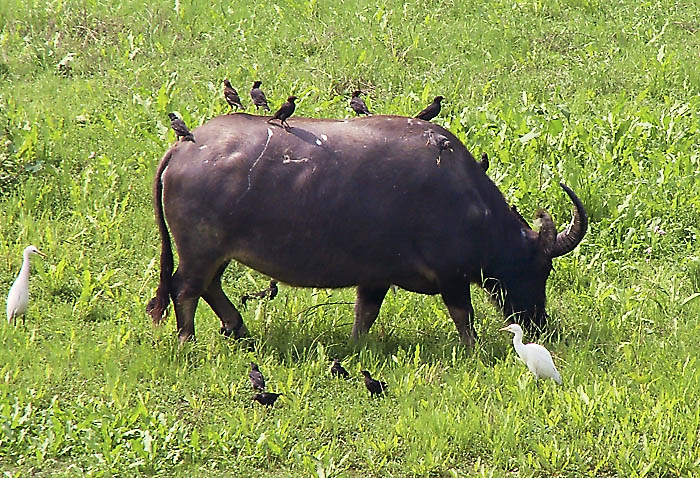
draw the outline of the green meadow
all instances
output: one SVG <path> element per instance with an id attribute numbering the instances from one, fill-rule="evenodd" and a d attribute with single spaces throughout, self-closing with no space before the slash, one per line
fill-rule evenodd
<path id="1" fill-rule="evenodd" d="M 8 0 L 0 1 L 0 293 L 2 302 L 20 268 L 23 247 L 33 243 L 49 256 L 32 258 L 31 301 L 25 327 L 0 320 L 0 471 L 7 477 L 427 477 L 664 477 L 700 475 L 700 244 L 700 6 L 694 1 L 603 0 L 417 0 L 271 0 L 267 2 L 206 1 Z M 350 91 L 361 88 L 371 111 L 413 116 L 439 94 L 447 98 L 437 122 L 458 136 L 477 158 L 484 150 L 492 159 L 488 174 L 528 221 L 539 207 L 548 209 L 560 229 L 570 222 L 571 204 L 558 185 L 563 180 L 580 196 L 590 216 L 590 229 L 577 250 L 556 260 L 547 287 L 549 328 L 538 340 L 551 351 L 565 383 L 538 382 L 515 357 L 510 334 L 498 331 L 507 321 L 477 285 L 472 288 L 479 342 L 473 351 L 464 350 L 440 297 L 390 291 L 375 325 L 361 344 L 350 344 L 354 291 L 281 287 L 276 299 L 252 301 L 241 311 L 252 336 L 239 342 L 218 335 L 219 321 L 202 300 L 196 315 L 197 341 L 179 347 L 172 313 L 162 326 L 154 327 L 144 310 L 158 283 L 160 242 L 153 215 L 151 185 L 158 161 L 175 139 L 166 114 L 176 110 L 192 128 L 229 111 L 221 93 L 223 78 L 229 78 L 253 114 L 248 91 L 253 80 L 260 80 L 274 111 L 290 93 L 300 97 L 295 116 L 350 117 Z M 224 276 L 224 289 L 236 304 L 242 295 L 265 288 L 270 278 L 233 263 Z M 252 402 L 247 373 L 250 360 L 259 363 L 271 390 L 284 394 L 271 410 Z M 388 397 L 371 400 L 358 372 L 367 369 L 390 385 Z M 327 370 L 336 355 L 354 376 L 350 381 L 333 380 Z"/>

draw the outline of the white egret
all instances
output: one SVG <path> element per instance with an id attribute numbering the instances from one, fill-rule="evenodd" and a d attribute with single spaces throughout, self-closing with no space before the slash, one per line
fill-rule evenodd
<path id="1" fill-rule="evenodd" d="M 27 309 L 29 300 L 29 285 L 30 263 L 30 255 L 37 254 L 43 257 L 47 257 L 34 246 L 31 245 L 24 249 L 23 256 L 23 262 L 18 276 L 10 289 L 7 299 L 7 319 L 10 324 L 16 324 L 17 317 L 22 316 L 22 322 L 24 325 L 24 315 Z"/>
<path id="2" fill-rule="evenodd" d="M 546 348 L 541 345 L 533 343 L 522 344 L 523 330 L 518 324 L 511 324 L 499 330 L 507 331 L 514 334 L 513 343 L 515 350 L 518 355 L 520 360 L 525 363 L 530 371 L 535 375 L 536 379 L 545 378 L 552 378 L 557 384 L 561 385 L 562 381 L 561 377 L 554 364 L 550 353 Z"/>

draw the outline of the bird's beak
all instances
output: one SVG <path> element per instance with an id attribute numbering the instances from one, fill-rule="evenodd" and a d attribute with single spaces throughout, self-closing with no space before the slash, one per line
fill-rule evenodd
<path id="1" fill-rule="evenodd" d="M 508 326 L 504 327 L 498 330 L 503 331 L 509 331 L 508 328 Z"/>
<path id="2" fill-rule="evenodd" d="M 46 254 L 38 250 L 35 252 L 40 255 L 42 258 L 46 258 L 47 256 Z"/>

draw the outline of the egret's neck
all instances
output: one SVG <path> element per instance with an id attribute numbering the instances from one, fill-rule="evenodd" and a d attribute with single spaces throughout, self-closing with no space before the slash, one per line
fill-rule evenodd
<path id="1" fill-rule="evenodd" d="M 513 340 L 513 344 L 516 352 L 520 357 L 521 359 L 525 360 L 526 350 L 526 349 L 522 341 L 522 335 L 520 334 L 514 334 Z"/>
<path id="2" fill-rule="evenodd" d="M 23 255 L 23 261 L 19 275 L 19 277 L 23 277 L 25 278 L 29 276 L 30 270 L 30 253 L 29 251 L 25 251 Z"/>

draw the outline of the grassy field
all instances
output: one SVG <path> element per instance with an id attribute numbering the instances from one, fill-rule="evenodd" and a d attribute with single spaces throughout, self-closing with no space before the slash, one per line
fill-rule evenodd
<path id="1" fill-rule="evenodd" d="M 143 2 L 6 0 L 0 3 L 0 292 L 4 297 L 20 267 L 22 248 L 34 243 L 49 256 L 33 260 L 32 299 L 26 328 L 0 325 L 0 470 L 7 476 L 355 477 L 570 476 L 666 477 L 700 475 L 700 321 L 700 7 L 694 2 L 619 0 L 448 1 L 286 0 L 253 3 L 189 0 Z M 548 284 L 549 332 L 540 339 L 553 353 L 565 384 L 537 383 L 514 357 L 509 334 L 497 331 L 505 321 L 478 287 L 473 290 L 480 343 L 471 354 L 460 346 L 455 328 L 439 298 L 404 292 L 390 293 L 365 344 L 349 345 L 354 291 L 282 289 L 276 300 L 252 302 L 242 314 L 253 337 L 243 342 L 221 338 L 214 313 L 202 302 L 197 313 L 198 341 L 178 348 L 173 318 L 155 329 L 143 309 L 157 286 L 159 242 L 149 193 L 156 164 L 174 139 L 166 114 L 177 110 L 192 127 L 229 110 L 221 95 L 221 80 L 228 76 L 248 106 L 250 82 L 260 79 L 274 109 L 292 92 L 299 97 L 297 116 L 349 117 L 349 92 L 361 86 L 373 112 L 413 115 L 439 93 L 448 99 L 438 122 L 456 134 L 476 156 L 487 150 L 492 160 L 488 174 L 527 219 L 546 206 L 559 226 L 568 223 L 570 205 L 557 183 L 564 180 L 580 195 L 591 217 L 589 234 L 574 252 L 557 260 Z M 250 360 L 259 362 L 271 389 L 285 394 L 271 411 L 252 404 L 247 372 Z M 268 278 L 234 264 L 223 279 L 231 298 L 266 287 Z M 370 400 L 358 374 L 362 367 L 388 382 L 392 392 L 383 400 Z M 355 378 L 349 382 L 332 380 L 327 371 L 333 356 L 340 356 Z"/>

